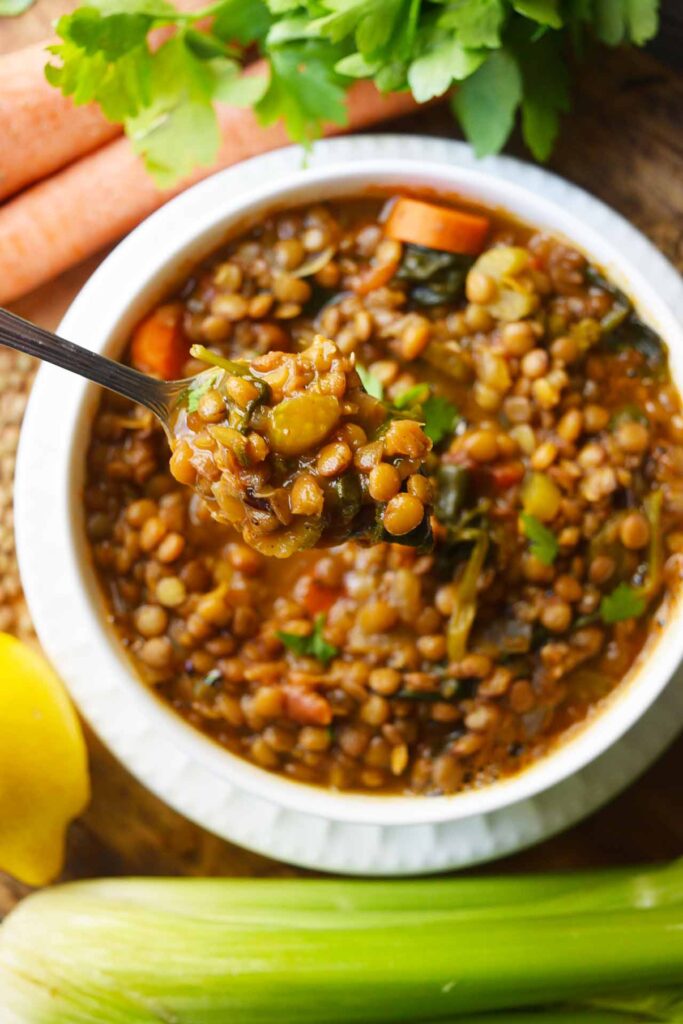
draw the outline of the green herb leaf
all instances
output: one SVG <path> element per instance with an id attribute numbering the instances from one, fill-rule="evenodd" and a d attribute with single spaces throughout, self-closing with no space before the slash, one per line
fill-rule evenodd
<path id="1" fill-rule="evenodd" d="M 654 37 L 658 28 L 658 14 L 659 4 L 658 0 L 596 0 L 592 14 L 595 34 L 599 40 L 613 47 L 626 42 L 632 42 L 641 46 Z"/>
<path id="2" fill-rule="evenodd" d="M 222 371 L 219 370 L 215 371 L 205 371 L 197 375 L 188 387 L 186 394 L 186 402 L 187 410 L 190 414 L 196 411 L 201 397 L 214 387 L 221 379 L 223 375 Z"/>
<path id="3" fill-rule="evenodd" d="M 151 56 L 147 44 L 147 35 L 156 20 L 149 15 L 137 12 L 103 15 L 93 7 L 84 7 L 58 20 L 56 30 L 62 42 L 49 48 L 50 52 L 60 60 L 60 65 L 48 64 L 44 72 L 50 83 L 58 87 L 78 105 L 96 101 L 100 106 L 105 117 L 114 122 L 121 122 L 140 113 L 151 101 Z"/>
<path id="4" fill-rule="evenodd" d="M 548 566 L 553 563 L 559 551 L 559 545 L 556 537 L 553 532 L 541 523 L 533 514 L 522 513 L 521 518 L 525 535 L 530 542 L 530 552 L 543 564 Z"/>
<path id="5" fill-rule="evenodd" d="M 336 49 L 323 42 L 313 40 L 286 44 L 272 49 L 270 55 L 270 80 L 267 90 L 254 108 L 262 125 L 270 125 L 282 117 L 290 137 L 295 141 L 309 143 L 321 134 L 324 123 L 346 124 L 347 116 L 343 80 L 333 68 L 341 54 Z"/>
<path id="6" fill-rule="evenodd" d="M 212 30 L 214 34 L 225 41 L 236 42 L 247 45 L 257 41 L 261 42 L 265 39 L 272 24 L 272 19 L 267 6 L 262 0 L 223 0 L 213 20 Z"/>
<path id="7" fill-rule="evenodd" d="M 605 623 L 610 624 L 632 618 L 636 618 L 642 615 L 646 608 L 646 602 L 638 590 L 625 583 L 620 583 L 610 594 L 603 597 L 600 604 L 600 615 Z"/>
<path id="8" fill-rule="evenodd" d="M 521 75 L 514 57 L 506 49 L 491 53 L 483 64 L 461 84 L 453 99 L 453 108 L 460 121 L 466 136 L 473 146 L 476 155 L 480 157 L 497 152 L 502 148 L 513 128 L 515 115 L 522 96 L 522 82 Z"/>
<path id="9" fill-rule="evenodd" d="M 430 385 L 422 383 L 408 389 L 396 398 L 393 402 L 394 407 L 399 410 L 409 409 L 413 407 L 419 407 L 421 412 L 424 425 L 424 433 L 437 445 L 443 438 L 452 434 L 459 419 L 458 409 L 444 397 L 432 394 Z"/>
<path id="10" fill-rule="evenodd" d="M 559 128 L 559 115 L 569 110 L 569 86 L 567 69 L 564 63 L 560 35 L 550 31 L 538 40 L 530 39 L 519 44 L 515 51 L 523 79 L 522 128 L 525 142 L 537 160 L 545 161 L 552 150 Z"/>
<path id="11" fill-rule="evenodd" d="M 369 370 L 361 364 L 357 363 L 356 370 L 360 378 L 366 392 L 373 397 L 383 401 L 384 395 L 384 389 L 380 380 Z"/>
<path id="12" fill-rule="evenodd" d="M 519 107 L 525 141 L 536 158 L 546 160 L 557 134 L 560 114 L 568 108 L 566 50 L 591 34 L 611 46 L 627 42 L 643 44 L 657 32 L 658 0 L 263 0 L 217 0 L 202 10 L 179 10 L 166 0 L 92 0 L 57 22 L 58 43 L 49 48 L 55 58 L 46 69 L 47 80 L 78 104 L 96 102 L 110 121 L 122 124 L 159 186 L 173 185 L 198 165 L 210 165 L 218 150 L 219 132 L 213 109 L 215 102 L 251 106 L 264 126 L 283 120 L 290 138 L 307 146 L 322 133 L 325 123 L 346 124 L 346 95 L 354 79 L 370 79 L 381 92 L 411 89 L 419 103 L 443 94 L 455 80 L 461 84 L 451 106 L 479 157 L 500 150 L 511 133 Z M 462 267 L 453 266 L 448 272 L 411 289 L 411 300 L 420 305 L 441 304 L 461 285 Z M 265 60 L 270 72 L 267 80 L 240 76 L 236 59 L 251 58 L 254 50 Z M 173 26 L 176 34 L 153 53 L 148 45 L 150 31 Z M 30 0 L 0 0 L 0 15 L 23 11 Z M 617 309 L 609 330 L 624 318 Z"/>
<path id="13" fill-rule="evenodd" d="M 422 405 L 424 420 L 424 432 L 436 445 L 446 437 L 452 435 L 460 417 L 456 406 L 443 397 L 436 395 L 431 395 Z"/>
<path id="14" fill-rule="evenodd" d="M 541 24 L 546 25 L 552 28 L 561 28 L 563 23 L 559 10 L 559 5 L 558 0 L 513 0 L 513 8 L 520 14 Z"/>
<path id="15" fill-rule="evenodd" d="M 469 48 L 487 47 L 493 49 L 500 45 L 500 34 L 505 18 L 505 12 L 502 0 L 461 0 L 457 3 L 446 5 L 443 13 L 439 15 L 437 23 L 440 28 L 455 30 L 459 43 L 463 46 Z"/>
<path id="16" fill-rule="evenodd" d="M 219 668 L 212 669 L 204 676 L 202 681 L 205 686 L 210 687 L 216 686 L 222 679 L 223 675 Z"/>
<path id="17" fill-rule="evenodd" d="M 430 395 L 430 385 L 426 383 L 423 383 L 412 386 L 403 392 L 392 401 L 395 408 L 401 410 L 412 407 L 416 405 L 422 405 Z"/>
<path id="18" fill-rule="evenodd" d="M 468 77 L 481 65 L 485 58 L 485 53 L 466 49 L 454 36 L 443 33 L 440 39 L 430 39 L 426 52 L 411 63 L 408 70 L 408 82 L 415 98 L 419 102 L 425 102 L 444 93 L 454 81 L 459 81 Z"/>
<path id="19" fill-rule="evenodd" d="M 287 648 L 297 655 L 312 657 L 326 665 L 339 653 L 337 648 L 325 640 L 323 633 L 326 619 L 323 613 L 315 617 L 313 630 L 309 635 L 304 636 L 278 631 L 277 636 Z"/>

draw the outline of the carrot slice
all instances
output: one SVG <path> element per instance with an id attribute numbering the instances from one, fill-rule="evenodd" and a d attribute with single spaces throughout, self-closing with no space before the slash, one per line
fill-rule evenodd
<path id="1" fill-rule="evenodd" d="M 385 235 L 390 238 L 438 250 L 464 254 L 477 254 L 482 250 L 490 225 L 488 218 L 421 201 L 403 197 L 398 199 L 391 210 L 385 226 Z"/>
<path id="2" fill-rule="evenodd" d="M 180 378 L 183 366 L 189 357 L 189 344 L 182 331 L 181 324 L 182 305 L 176 303 L 160 306 L 137 326 L 133 335 L 131 350 L 131 356 L 134 367 L 144 372 L 154 374 L 166 380 Z"/>
<path id="3" fill-rule="evenodd" d="M 354 292 L 359 295 L 365 295 L 372 291 L 384 286 L 389 282 L 396 272 L 398 268 L 398 264 L 387 264 L 371 265 L 359 274 L 355 281 L 351 284 Z"/>

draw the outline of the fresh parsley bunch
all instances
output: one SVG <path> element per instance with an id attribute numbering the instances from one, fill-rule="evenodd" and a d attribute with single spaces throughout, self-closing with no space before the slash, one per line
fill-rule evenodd
<path id="1" fill-rule="evenodd" d="M 593 40 L 614 46 L 626 43 L 643 44 L 657 33 L 659 0 L 220 0 L 195 13 L 180 12 L 165 0 L 93 0 L 56 24 L 61 42 L 50 49 L 57 61 L 46 68 L 49 81 L 79 103 L 96 101 L 110 120 L 121 123 L 159 185 L 169 186 L 200 164 L 211 164 L 220 145 L 214 102 L 252 106 L 261 125 L 282 119 L 292 140 L 307 144 L 320 135 L 324 122 L 345 123 L 345 94 L 355 79 L 371 79 L 382 92 L 410 90 L 419 103 L 447 94 L 455 84 L 450 106 L 479 157 L 500 151 L 513 129 L 519 111 L 525 142 L 537 160 L 547 159 L 557 135 L 559 116 L 569 108 L 568 60 Z M 242 65 L 257 54 L 266 59 L 265 75 L 242 75 Z M 177 31 L 158 48 L 149 48 L 150 32 L 168 25 Z"/>

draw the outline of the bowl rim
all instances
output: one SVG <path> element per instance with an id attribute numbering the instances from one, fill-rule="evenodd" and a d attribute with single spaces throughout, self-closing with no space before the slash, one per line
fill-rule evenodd
<path id="1" fill-rule="evenodd" d="M 41 642 L 66 681 L 80 707 L 107 742 L 106 715 L 83 677 L 72 679 L 51 612 L 55 605 L 46 590 L 28 523 L 37 523 L 36 501 L 41 495 L 31 495 L 31 472 L 44 446 L 45 416 L 57 384 L 75 398 L 74 408 L 68 410 L 60 445 L 61 489 L 46 495 L 53 514 L 47 545 L 52 554 L 55 572 L 67 586 L 59 591 L 61 598 L 84 618 L 89 649 L 94 641 L 97 658 L 135 698 L 136 707 L 194 759 L 245 791 L 283 807 L 340 821 L 391 825 L 436 823 L 486 813 L 526 799 L 558 783 L 597 757 L 621 736 L 657 697 L 675 670 L 682 652 L 674 637 L 683 622 L 681 602 L 673 609 L 657 643 L 602 709 L 572 736 L 565 738 L 537 762 L 517 774 L 475 790 L 441 797 L 340 793 L 296 782 L 266 771 L 230 753 L 190 725 L 146 689 L 135 673 L 114 633 L 107 628 L 87 560 L 75 486 L 83 453 L 73 442 L 88 419 L 98 393 L 94 386 L 71 378 L 67 386 L 60 371 L 43 366 L 34 387 L 20 441 L 16 488 L 17 551 L 25 589 Z M 65 335 L 99 350 L 111 350 L 145 309 L 150 307 L 184 263 L 195 264 L 201 252 L 210 251 L 229 230 L 228 223 L 241 225 L 257 210 L 305 200 L 301 193 L 327 186 L 335 196 L 354 191 L 365 178 L 390 184 L 422 184 L 455 192 L 509 210 L 534 225 L 547 224 L 586 251 L 628 290 L 638 307 L 664 336 L 669 346 L 674 380 L 683 385 L 683 333 L 671 309 L 631 260 L 573 213 L 530 189 L 491 172 L 490 161 L 473 168 L 450 164 L 435 154 L 421 160 L 371 155 L 340 159 L 347 139 L 319 144 L 328 162 L 295 169 L 278 182 L 263 182 L 234 199 L 220 194 L 220 184 L 232 171 L 222 172 L 171 201 L 131 233 L 97 269 L 70 308 L 60 327 Z M 676 306 L 683 308 L 683 286 L 675 271 L 641 235 L 623 221 L 623 227 L 657 265 L 657 275 L 676 275 Z M 124 298 L 111 299 L 111 288 L 123 289 Z M 417 138 L 426 154 L 433 140 Z M 125 760 L 119 745 L 112 748 Z M 496 163 L 518 163 L 505 158 Z"/>

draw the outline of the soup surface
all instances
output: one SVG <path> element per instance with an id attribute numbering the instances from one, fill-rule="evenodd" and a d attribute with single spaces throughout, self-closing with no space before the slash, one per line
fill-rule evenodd
<path id="1" fill-rule="evenodd" d="M 637 318 L 628 300 L 568 244 L 492 213 L 484 242 L 448 228 L 440 250 L 439 217 L 408 219 L 407 242 L 389 230 L 395 195 L 320 204 L 275 214 L 226 245 L 136 329 L 127 355 L 140 368 L 173 378 L 205 368 L 189 357 L 189 345 L 197 342 L 228 358 L 251 358 L 274 351 L 299 352 L 321 333 L 354 359 L 366 389 L 393 411 L 410 410 L 433 442 L 415 497 L 434 504 L 433 548 L 349 542 L 328 549 L 299 551 L 288 559 L 266 558 L 212 518 L 200 499 L 170 475 L 167 439 L 149 414 L 106 395 L 96 416 L 88 455 L 85 500 L 88 535 L 113 624 L 145 681 L 181 715 L 234 753 L 293 779 L 343 789 L 439 795 L 479 786 L 527 766 L 598 709 L 660 627 L 683 565 L 683 414 L 662 340 Z M 350 468 L 378 502 L 391 501 L 403 484 L 399 459 L 378 465 L 362 458 L 373 437 L 346 438 L 355 458 Z"/>

